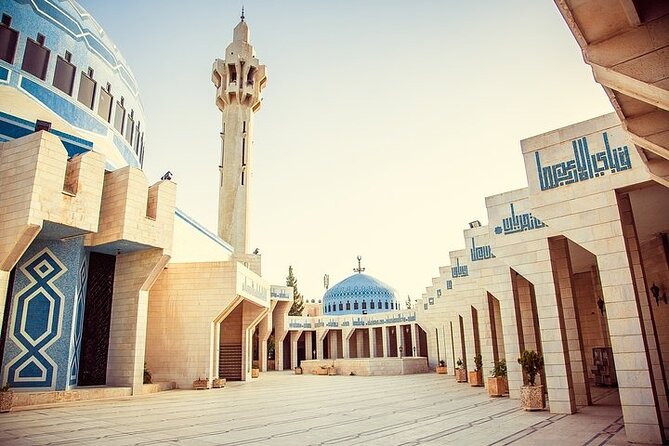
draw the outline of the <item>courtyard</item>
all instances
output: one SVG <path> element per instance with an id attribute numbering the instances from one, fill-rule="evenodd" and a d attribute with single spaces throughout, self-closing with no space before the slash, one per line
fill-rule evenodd
<path id="1" fill-rule="evenodd" d="M 289 372 L 268 372 L 249 383 L 231 382 L 224 388 L 205 391 L 179 390 L 125 398 L 62 404 L 16 411 L 0 416 L 0 443 L 4 445 L 218 445 L 444 445 L 448 444 L 485 445 L 616 445 L 627 444 L 616 389 L 598 388 L 593 389 L 593 404 L 574 415 L 551 414 L 547 411 L 525 412 L 519 408 L 519 401 L 506 398 L 489 398 L 484 389 L 456 383 L 452 376 L 429 374 L 371 377 L 294 375 Z"/>

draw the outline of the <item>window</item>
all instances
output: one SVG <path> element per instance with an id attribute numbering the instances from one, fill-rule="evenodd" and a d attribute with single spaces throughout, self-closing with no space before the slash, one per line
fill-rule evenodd
<path id="1" fill-rule="evenodd" d="M 366 310 L 367 308 L 366 300 L 365 302 L 363 299 L 362 304 L 362 310 Z"/>
<path id="2" fill-rule="evenodd" d="M 241 173 L 241 184 L 243 187 L 245 180 L 244 182 L 245 178 L 245 173 L 244 169 Z"/>
<path id="3" fill-rule="evenodd" d="M 243 133 L 246 133 L 246 121 L 243 121 Z"/>
<path id="4" fill-rule="evenodd" d="M 114 128 L 121 134 L 123 134 L 125 116 L 126 112 L 124 106 L 124 99 L 122 95 L 120 101 L 117 101 L 116 104 L 114 118 Z"/>
<path id="5" fill-rule="evenodd" d="M 242 166 L 245 166 L 246 164 L 246 153 L 245 142 L 245 138 L 243 138 L 242 141 L 242 158 L 241 163 L 242 161 Z"/>
<path id="6" fill-rule="evenodd" d="M 351 309 L 351 305 L 350 302 L 347 301 L 346 305 L 346 309 L 347 311 Z"/>
<path id="7" fill-rule="evenodd" d="M 71 96 L 73 88 L 74 80 L 76 71 L 76 67 L 70 63 L 71 58 L 71 54 L 66 51 L 65 58 L 58 56 L 55 69 L 53 83 L 54 86 L 65 93 Z"/>
<path id="8" fill-rule="evenodd" d="M 343 311 L 343 305 L 340 301 L 339 306 L 339 311 Z"/>
<path id="9" fill-rule="evenodd" d="M 130 114 L 127 119 L 125 137 L 128 142 L 132 145 L 132 141 L 134 132 L 134 110 L 131 110 Z"/>
<path id="10" fill-rule="evenodd" d="M 359 309 L 359 305 L 357 301 L 358 300 L 354 301 L 354 305 L 353 306 L 354 310 L 358 310 Z"/>
<path id="11" fill-rule="evenodd" d="M 105 121 L 110 122 L 111 116 L 111 110 L 113 102 L 113 97 L 111 94 L 111 85 L 107 82 L 107 88 L 101 88 L 100 93 L 100 97 L 98 105 L 98 115 L 104 119 Z"/>
<path id="12" fill-rule="evenodd" d="M 370 302 L 370 309 L 375 309 L 375 303 L 372 299 Z"/>
<path id="13" fill-rule="evenodd" d="M 36 42 L 30 38 L 27 39 L 23 62 L 22 65 L 22 70 L 31 74 L 45 81 L 50 53 L 49 49 L 43 46 L 45 41 L 44 36 L 38 33 L 38 38 Z"/>
<path id="14" fill-rule="evenodd" d="M 329 303 L 327 306 L 327 312 L 330 312 L 331 311 L 331 307 Z"/>
<path id="15" fill-rule="evenodd" d="M 231 83 L 236 82 L 237 78 L 236 65 L 234 64 L 228 64 L 228 74 L 229 82 Z"/>
<path id="16" fill-rule="evenodd" d="M 92 110 L 93 108 L 96 87 L 96 83 L 93 79 L 93 71 L 90 67 L 87 73 L 82 72 L 80 78 L 80 82 L 78 96 L 78 101 L 85 105 Z"/>
<path id="17" fill-rule="evenodd" d="M 249 71 L 247 77 L 247 84 L 251 86 L 255 85 L 254 84 L 255 74 L 257 70 L 257 68 L 252 66 L 249 69 Z"/>
<path id="18" fill-rule="evenodd" d="M 136 135 L 134 149 L 135 147 L 135 152 L 138 153 L 139 152 L 140 142 L 141 130 L 140 132 L 141 124 L 142 123 L 138 122 L 136 128 Z"/>
<path id="19" fill-rule="evenodd" d="M 385 305 L 385 309 L 388 310 L 389 308 L 389 304 L 386 300 Z"/>
<path id="20" fill-rule="evenodd" d="M 13 64 L 19 34 L 17 30 L 11 29 L 11 17 L 6 14 L 2 14 L 2 21 L 0 25 L 0 58 L 8 63 Z"/>
<path id="21" fill-rule="evenodd" d="M 378 307 L 376 308 L 381 309 L 382 309 L 382 303 L 380 299 L 378 302 Z"/>
<path id="22" fill-rule="evenodd" d="M 140 165 L 143 166 L 144 156 L 145 150 L 144 152 L 144 147 L 143 134 L 142 136 L 142 140 L 140 152 L 139 156 L 140 160 Z"/>

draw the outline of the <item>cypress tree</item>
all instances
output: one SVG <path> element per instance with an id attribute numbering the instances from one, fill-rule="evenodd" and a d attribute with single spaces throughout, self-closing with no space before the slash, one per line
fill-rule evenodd
<path id="1" fill-rule="evenodd" d="M 291 316 L 301 316 L 304 308 L 304 301 L 303 296 L 299 293 L 297 285 L 297 280 L 294 275 L 292 265 L 289 268 L 288 276 L 286 278 L 286 286 L 293 287 L 294 291 L 294 296 L 293 303 L 290 309 L 289 314 Z"/>

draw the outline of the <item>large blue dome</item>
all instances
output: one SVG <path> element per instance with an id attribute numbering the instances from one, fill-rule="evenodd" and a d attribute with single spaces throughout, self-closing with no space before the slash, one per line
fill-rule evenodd
<path id="1" fill-rule="evenodd" d="M 399 304 L 397 298 L 397 294 L 393 288 L 381 281 L 368 275 L 359 273 L 348 277 L 331 288 L 325 293 L 323 300 L 323 310 L 324 314 L 340 315 L 343 314 L 365 314 L 389 311 L 399 309 Z"/>

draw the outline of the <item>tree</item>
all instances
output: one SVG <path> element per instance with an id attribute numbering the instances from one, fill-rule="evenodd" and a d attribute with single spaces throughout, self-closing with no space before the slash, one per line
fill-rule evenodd
<path id="1" fill-rule="evenodd" d="M 286 278 L 286 286 L 293 287 L 294 292 L 294 296 L 293 303 L 290 309 L 289 314 L 291 316 L 301 316 L 304 309 L 304 301 L 303 296 L 299 293 L 297 285 L 297 280 L 294 275 L 292 265 L 289 268 L 288 276 Z"/>
<path id="2" fill-rule="evenodd" d="M 412 304 L 411 300 L 410 295 L 407 296 L 406 305 L 406 309 L 410 309 L 412 308 Z"/>

